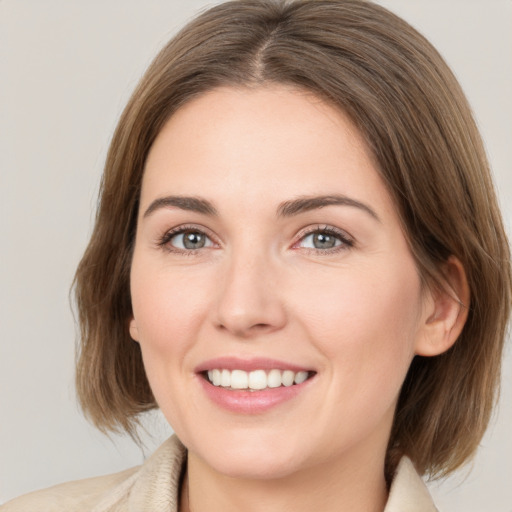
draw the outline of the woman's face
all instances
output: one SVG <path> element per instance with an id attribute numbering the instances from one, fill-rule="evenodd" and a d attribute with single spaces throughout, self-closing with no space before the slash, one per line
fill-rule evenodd
<path id="1" fill-rule="evenodd" d="M 131 274 L 133 313 L 129 332 L 140 344 L 149 382 L 163 413 L 194 458 L 214 470 L 231 476 L 266 478 L 284 476 L 323 464 L 382 463 L 399 391 L 417 347 L 425 342 L 430 302 L 422 291 L 419 276 L 392 202 L 361 136 L 344 114 L 311 95 L 290 88 L 273 86 L 253 89 L 218 88 L 185 105 L 167 122 L 151 148 L 145 170 Z"/>

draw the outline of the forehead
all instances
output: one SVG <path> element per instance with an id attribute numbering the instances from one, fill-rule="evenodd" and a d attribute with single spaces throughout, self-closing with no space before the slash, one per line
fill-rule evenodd
<path id="1" fill-rule="evenodd" d="M 217 88 L 191 101 L 175 113 L 166 123 L 153 144 L 146 161 L 141 203 L 149 201 L 159 194 L 189 194 L 212 195 L 214 200 L 233 201 L 237 199 L 245 204 L 251 203 L 258 204 L 264 197 L 267 202 L 273 197 L 277 201 L 306 194 L 350 193 L 356 199 L 372 194 L 382 195 L 385 203 L 390 201 L 371 154 L 361 134 L 344 112 L 326 103 L 311 93 L 285 86 L 266 86 L 255 88 Z"/>

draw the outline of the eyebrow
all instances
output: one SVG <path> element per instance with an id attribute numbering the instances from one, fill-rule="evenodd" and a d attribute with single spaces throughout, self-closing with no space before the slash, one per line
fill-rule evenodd
<path id="1" fill-rule="evenodd" d="M 157 210 L 163 208 L 170 208 L 175 207 L 184 210 L 191 211 L 207 215 L 214 216 L 218 215 L 217 211 L 213 205 L 208 201 L 197 197 L 181 196 L 167 196 L 156 199 L 152 202 L 145 212 L 143 217 L 145 218 L 149 216 Z"/>
<path id="2" fill-rule="evenodd" d="M 277 217 L 289 217 L 313 210 L 323 208 L 329 206 L 346 206 L 358 208 L 370 215 L 371 217 L 380 222 L 380 218 L 372 208 L 361 202 L 343 195 L 323 195 L 321 196 L 307 196 L 301 197 L 281 203 L 277 210 Z M 145 218 L 149 216 L 157 210 L 163 208 L 178 208 L 184 210 L 212 216 L 218 216 L 217 210 L 210 201 L 204 199 L 191 196 L 166 196 L 157 199 L 152 202 L 145 212 L 143 217 Z"/>
<path id="3" fill-rule="evenodd" d="M 381 222 L 380 218 L 374 210 L 367 205 L 359 201 L 343 195 L 325 195 L 321 196 L 308 196 L 302 197 L 281 203 L 278 209 L 278 216 L 288 217 L 300 214 L 309 211 L 322 208 L 333 205 L 338 206 L 345 206 L 354 207 L 360 209 L 368 214 L 373 218 L 379 222 Z"/>

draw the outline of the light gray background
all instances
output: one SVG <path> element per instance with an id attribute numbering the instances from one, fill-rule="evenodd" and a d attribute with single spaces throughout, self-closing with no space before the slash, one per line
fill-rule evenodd
<path id="1" fill-rule="evenodd" d="M 68 291 L 75 268 L 90 233 L 98 185 L 108 143 L 120 113 L 139 77 L 156 53 L 169 37 L 201 8 L 213 2 L 162 0 L 90 0 L 86 2 L 63 0 L 0 0 L 0 434 L 0 503 L 19 494 L 64 481 L 117 471 L 142 462 L 144 455 L 128 438 L 116 437 L 114 443 L 95 431 L 81 416 L 74 399 L 73 374 L 75 329 L 68 302 Z M 512 177 L 510 171 L 512 156 L 512 1 L 506 0 L 381 0 L 383 4 L 408 20 L 435 44 L 455 70 L 473 106 L 493 165 L 507 226 L 511 219 Z M 486 436 L 469 477 L 467 471 L 443 483 L 430 486 L 442 511 L 512 512 L 512 392 L 511 349 L 508 345 L 500 412 Z M 149 454 L 171 431 L 157 413 L 150 416 L 147 423 L 154 436 L 145 438 Z"/>

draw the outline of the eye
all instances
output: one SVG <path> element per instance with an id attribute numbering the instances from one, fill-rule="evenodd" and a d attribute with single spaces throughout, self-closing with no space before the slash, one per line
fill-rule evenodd
<path id="1" fill-rule="evenodd" d="M 182 228 L 166 233 L 158 245 L 169 247 L 170 250 L 175 249 L 179 251 L 192 251 L 210 247 L 214 245 L 211 239 L 202 231 L 194 228 Z"/>
<path id="2" fill-rule="evenodd" d="M 326 251 L 351 247 L 353 245 L 353 241 L 343 232 L 331 227 L 326 227 L 322 228 L 318 228 L 305 234 L 295 246 L 298 247 L 315 250 Z"/>

